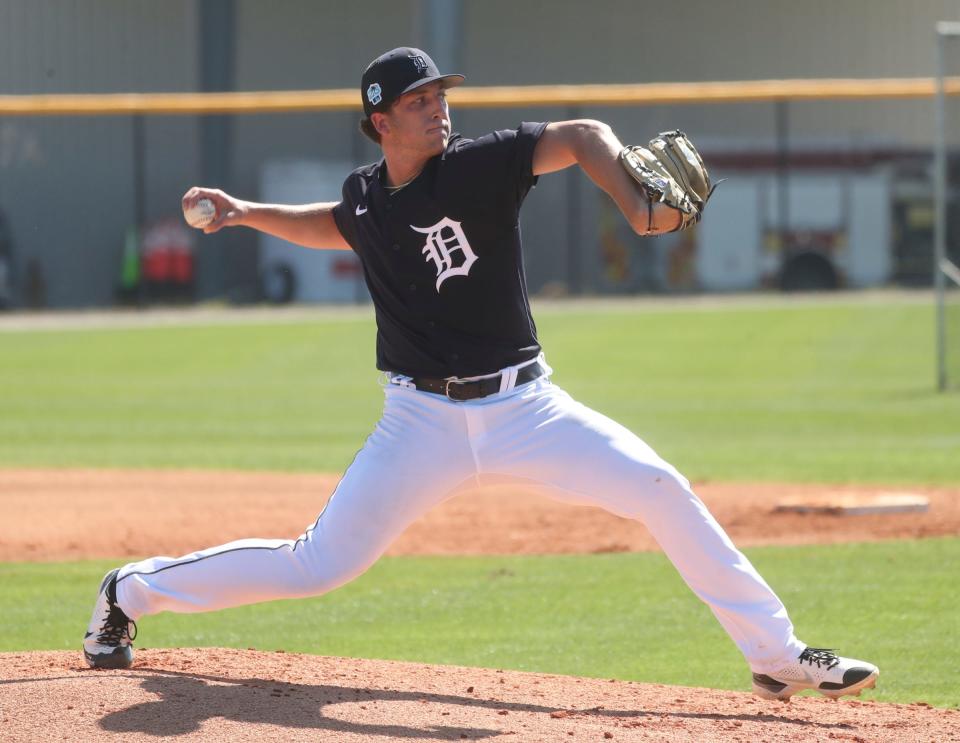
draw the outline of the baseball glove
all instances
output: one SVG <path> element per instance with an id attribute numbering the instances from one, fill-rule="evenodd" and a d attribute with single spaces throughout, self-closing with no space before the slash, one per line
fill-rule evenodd
<path id="1" fill-rule="evenodd" d="M 648 201 L 648 229 L 652 219 L 653 203 L 662 203 L 681 212 L 682 218 L 678 230 L 684 229 L 700 220 L 703 210 L 715 187 L 711 182 L 708 172 L 698 151 L 686 135 L 678 130 L 661 133 L 650 141 L 647 146 L 627 146 L 620 153 L 621 164 L 638 184 Z"/>

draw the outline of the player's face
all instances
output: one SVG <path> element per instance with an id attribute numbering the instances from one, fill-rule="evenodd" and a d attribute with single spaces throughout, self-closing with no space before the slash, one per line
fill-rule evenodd
<path id="1" fill-rule="evenodd" d="M 395 102 L 388 115 L 390 126 L 389 137 L 394 145 L 418 151 L 431 157 L 442 152 L 446 147 L 451 131 L 451 124 L 445 90 L 442 83 L 438 81 L 424 86 L 402 96 Z"/>

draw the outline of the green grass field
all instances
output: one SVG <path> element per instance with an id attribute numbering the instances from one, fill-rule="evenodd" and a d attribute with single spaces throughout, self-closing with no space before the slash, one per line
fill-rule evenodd
<path id="1" fill-rule="evenodd" d="M 455 558 L 386 558 L 355 582 L 319 599 L 278 602 L 201 615 L 158 615 L 141 621 L 138 646 L 224 646 L 493 667 L 746 690 L 750 677 L 743 660 L 707 609 L 686 588 L 660 553 L 578 556 Z M 882 668 L 879 688 L 869 698 L 906 703 L 922 701 L 941 706 L 960 706 L 958 612 L 955 578 L 960 571 L 960 538 L 823 547 L 759 548 L 746 551 L 785 601 L 801 637 L 812 644 L 827 644 L 849 654 L 873 660 Z M 0 650 L 78 649 L 99 580 L 109 563 L 41 564 L 0 564 L 0 611 L 5 621 Z"/>
<path id="2" fill-rule="evenodd" d="M 932 308 L 913 297 L 891 295 L 888 299 L 803 301 L 606 307 L 548 306 L 537 313 L 542 341 L 558 382 L 579 399 L 631 427 L 692 480 L 960 484 L 960 396 L 934 393 Z M 366 313 L 346 313 L 294 321 L 109 329 L 0 332 L 0 466 L 169 467 L 338 471 L 347 465 L 378 417 L 382 399 L 373 368 L 374 323 Z M 548 557 L 386 558 L 359 580 L 321 599 L 249 607 L 208 615 L 150 617 L 143 622 L 140 646 L 219 645 L 512 668 L 736 689 L 748 689 L 748 675 L 739 655 L 707 610 L 688 592 L 661 554 Z M 960 538 L 884 544 L 754 549 L 747 551 L 787 604 L 802 638 L 877 662 L 883 668 L 877 699 L 956 706 L 960 701 L 956 576 L 960 573 Z M 77 648 L 99 578 L 109 563 L 0 565 L 0 650 Z"/>
<path id="3" fill-rule="evenodd" d="M 537 313 L 541 338 L 558 382 L 577 398 L 628 425 L 691 479 L 947 484 L 960 482 L 960 395 L 939 395 L 933 390 L 933 307 L 891 294 L 889 301 L 770 302 L 755 306 L 598 308 L 548 307 Z M 0 333 L 0 466 L 196 467 L 326 471 L 342 471 L 375 423 L 382 401 L 373 366 L 374 327 L 370 316 L 334 315 L 309 321 L 267 324 Z"/>

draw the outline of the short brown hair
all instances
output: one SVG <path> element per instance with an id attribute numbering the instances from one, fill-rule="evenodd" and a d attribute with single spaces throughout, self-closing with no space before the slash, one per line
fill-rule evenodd
<path id="1" fill-rule="evenodd" d="M 364 117 L 359 122 L 359 128 L 362 133 L 377 144 L 381 144 L 381 136 L 374 126 L 370 118 Z"/>

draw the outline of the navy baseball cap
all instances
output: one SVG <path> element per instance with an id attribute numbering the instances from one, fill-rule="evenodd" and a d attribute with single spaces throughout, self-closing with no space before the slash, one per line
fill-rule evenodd
<path id="1" fill-rule="evenodd" d="M 409 47 L 399 47 L 383 54 L 370 63 L 362 75 L 361 90 L 365 115 L 369 118 L 372 113 L 386 111 L 393 102 L 402 95 L 419 87 L 438 80 L 443 81 L 445 87 L 453 87 L 460 84 L 466 79 L 463 74 L 441 74 L 432 59 L 422 50 Z"/>

